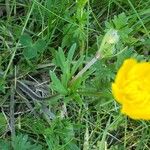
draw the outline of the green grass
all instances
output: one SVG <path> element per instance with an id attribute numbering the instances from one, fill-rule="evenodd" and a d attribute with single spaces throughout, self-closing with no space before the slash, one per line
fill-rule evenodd
<path id="1" fill-rule="evenodd" d="M 124 115 L 120 114 L 120 105 L 114 101 L 111 91 L 111 84 L 114 80 L 116 73 L 118 69 L 125 59 L 133 57 L 139 60 L 150 60 L 150 0 L 106 0 L 102 1 L 98 0 L 80 0 L 76 1 L 70 0 L 44 0 L 40 1 L 36 0 L 31 1 L 27 0 L 0 0 L 0 111 L 0 149 L 5 150 L 13 149 L 18 150 L 40 149 L 49 150 L 129 150 L 133 149 L 138 150 L 146 150 L 150 149 L 150 125 L 149 121 L 133 120 Z M 29 95 L 25 92 L 19 93 L 17 89 L 18 85 L 16 80 L 23 81 L 25 80 L 32 84 L 31 89 L 41 87 L 42 93 L 46 92 L 54 97 L 44 100 L 36 101 L 34 97 Z M 100 46 L 106 33 L 112 28 L 116 29 L 120 37 L 116 45 L 108 45 Z M 73 79 L 91 59 L 95 56 L 96 52 L 101 49 L 100 54 L 110 54 L 99 60 L 93 65 L 80 77 L 74 81 Z M 42 83 L 45 87 L 37 86 L 37 82 Z"/>

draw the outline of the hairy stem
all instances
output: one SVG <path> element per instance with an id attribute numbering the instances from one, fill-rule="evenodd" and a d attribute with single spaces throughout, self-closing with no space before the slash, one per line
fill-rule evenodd
<path id="1" fill-rule="evenodd" d="M 70 81 L 70 85 L 71 84 L 84 74 L 96 61 L 100 58 L 100 54 L 99 56 L 98 52 L 94 58 L 92 58 L 92 60 L 88 62 L 82 70 L 78 72 L 78 74 Z"/>

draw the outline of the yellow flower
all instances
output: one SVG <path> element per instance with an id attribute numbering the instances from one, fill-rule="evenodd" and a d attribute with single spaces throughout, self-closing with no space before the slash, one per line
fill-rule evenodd
<path id="1" fill-rule="evenodd" d="M 122 106 L 121 112 L 124 114 L 125 114 L 134 119 L 139 119 L 150 120 L 150 62 L 138 62 L 134 59 L 126 59 L 123 64 L 119 70 L 116 76 L 115 82 L 112 85 L 112 92 L 115 98 Z"/>

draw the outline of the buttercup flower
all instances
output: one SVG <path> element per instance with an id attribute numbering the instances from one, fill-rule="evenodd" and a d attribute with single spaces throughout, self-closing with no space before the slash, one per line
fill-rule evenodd
<path id="1" fill-rule="evenodd" d="M 112 85 L 112 92 L 115 98 L 122 106 L 121 112 L 124 114 L 125 114 L 134 119 L 139 119 L 150 120 L 150 62 L 138 62 L 134 59 L 126 59 L 123 64 L 119 70 L 116 76 L 115 82 Z"/>

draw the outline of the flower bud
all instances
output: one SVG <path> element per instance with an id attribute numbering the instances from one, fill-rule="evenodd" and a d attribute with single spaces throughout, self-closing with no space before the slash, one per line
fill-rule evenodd
<path id="1" fill-rule="evenodd" d="M 109 30 L 107 33 L 106 42 L 109 44 L 116 44 L 119 40 L 119 36 L 117 31 L 113 29 Z"/>
<path id="2" fill-rule="evenodd" d="M 119 40 L 119 36 L 117 30 L 113 29 L 109 29 L 111 30 L 108 30 L 103 39 L 101 43 L 100 47 L 98 51 L 102 57 L 112 56 L 114 54 L 115 50 L 115 46 L 118 42 Z"/>

